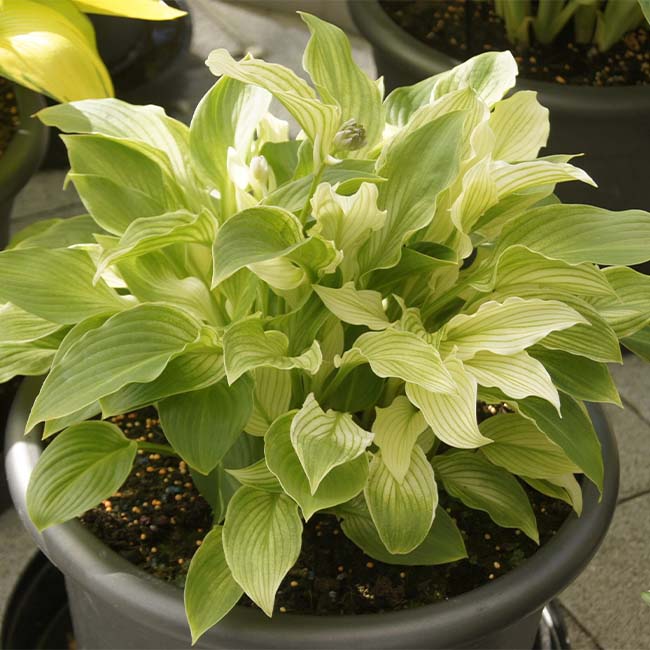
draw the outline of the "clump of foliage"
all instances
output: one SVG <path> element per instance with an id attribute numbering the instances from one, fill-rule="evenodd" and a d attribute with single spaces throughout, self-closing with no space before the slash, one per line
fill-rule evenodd
<path id="1" fill-rule="evenodd" d="M 0 257 L 0 379 L 17 374 L 48 374 L 30 413 L 27 431 L 44 422 L 44 438 L 60 432 L 40 457 L 27 493 L 29 515 L 40 530 L 79 515 L 116 491 L 130 472 L 137 448 L 151 449 L 151 443 L 130 440 L 104 418 L 154 403 L 169 444 L 155 450 L 182 457 L 214 510 L 214 526 L 191 562 L 184 596 L 194 640 L 220 620 L 246 592 L 270 617 L 277 587 L 300 553 L 303 522 L 319 511 L 340 518 L 343 532 L 374 559 L 405 565 L 446 563 L 467 555 L 459 529 L 437 502 L 440 489 L 537 541 L 536 519 L 521 482 L 582 510 L 577 473 L 601 487 L 604 473 L 600 445 L 582 401 L 621 403 L 606 364 L 621 361 L 619 341 L 647 356 L 650 327 L 650 279 L 625 266 L 650 258 L 650 214 L 637 210 L 615 212 L 584 205 L 563 205 L 552 195 L 556 182 L 594 182 L 566 156 L 537 157 L 549 133 L 548 112 L 530 91 L 505 95 L 515 84 L 517 68 L 511 53 L 487 53 L 416 85 L 397 89 L 384 100 L 381 80 L 373 81 L 353 63 L 349 42 L 338 28 L 304 13 L 311 35 L 303 60 L 314 87 L 286 68 L 249 57 L 237 62 L 224 50 L 214 50 L 206 62 L 219 80 L 200 102 L 189 128 L 167 117 L 161 109 L 109 100 L 83 101 L 42 110 L 40 119 L 65 131 L 73 181 L 89 213 L 84 216 L 41 223 L 24 230 Z M 274 96 L 302 127 L 296 139 L 268 109 Z M 477 423 L 476 402 L 507 403 L 511 410 Z"/>
<path id="2" fill-rule="evenodd" d="M 504 20 L 508 39 L 515 45 L 528 46 L 532 35 L 540 43 L 547 45 L 551 44 L 572 20 L 576 43 L 585 44 L 592 43 L 602 52 L 607 51 L 623 38 L 626 33 L 650 21 L 650 0 L 539 0 L 535 2 L 528 0 L 494 0 L 496 12 Z"/>

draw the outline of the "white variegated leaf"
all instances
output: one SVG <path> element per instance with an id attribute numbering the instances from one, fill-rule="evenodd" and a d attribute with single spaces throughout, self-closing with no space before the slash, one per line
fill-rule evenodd
<path id="1" fill-rule="evenodd" d="M 480 433 L 476 417 L 477 383 L 473 376 L 464 370 L 461 361 L 451 358 L 445 361 L 446 368 L 453 380 L 455 387 L 453 392 L 442 393 L 430 391 L 416 384 L 406 383 L 406 396 L 422 413 L 427 423 L 431 428 L 435 436 L 450 446 L 458 448 L 475 448 L 492 442 Z"/>
<path id="2" fill-rule="evenodd" d="M 290 435 L 293 447 L 308 478 L 312 496 L 321 482 L 334 468 L 354 460 L 363 454 L 374 438 L 373 434 L 361 428 L 354 422 L 351 414 L 331 410 L 323 411 L 311 393 L 292 421 Z"/>
<path id="3" fill-rule="evenodd" d="M 294 117 L 313 143 L 315 160 L 324 161 L 330 150 L 332 142 L 341 122 L 341 112 L 340 107 L 318 101 L 314 90 L 291 70 L 280 65 L 274 64 L 248 57 L 236 62 L 224 48 L 211 51 L 206 62 L 211 72 L 217 76 L 224 75 L 242 82 L 263 88 L 271 93 Z"/>
<path id="4" fill-rule="evenodd" d="M 376 417 L 372 427 L 374 435 L 374 442 L 381 451 L 383 461 L 397 482 L 401 484 L 410 466 L 412 451 L 418 442 L 420 435 L 424 432 L 428 425 L 421 412 L 414 408 L 406 396 L 399 395 L 387 408 L 376 408 Z"/>
<path id="5" fill-rule="evenodd" d="M 302 525 L 296 504 L 286 495 L 267 492 L 246 486 L 239 488 L 228 504 L 223 531 L 223 544 L 226 560 L 234 579 L 246 593 L 267 615 L 271 618 L 277 590 L 282 580 L 298 559 L 302 540 Z"/>
<path id="6" fill-rule="evenodd" d="M 377 292 L 368 290 L 357 290 L 352 282 L 348 282 L 340 288 L 332 288 L 316 285 L 312 287 L 329 310 L 342 321 L 355 325 L 364 325 L 373 330 L 383 330 L 391 325 L 383 307 L 381 294 Z"/>
<path id="7" fill-rule="evenodd" d="M 233 383 L 246 372 L 261 367 L 270 367 L 282 370 L 288 370 L 292 368 L 300 368 L 312 374 L 316 373 L 322 361 L 322 357 L 318 341 L 314 341 L 310 347 L 297 357 L 288 355 L 289 345 L 289 340 L 284 333 L 276 330 L 264 331 L 262 323 L 258 317 L 254 316 L 234 323 L 227 329 L 223 340 L 225 368 L 229 383 Z"/>
<path id="8" fill-rule="evenodd" d="M 383 460 L 381 451 L 375 455 L 370 466 L 370 472 L 364 494 L 369 511 L 382 542 L 390 553 L 403 554 L 411 552 L 424 541 L 432 525 L 438 501 L 438 495 L 434 472 L 423 451 L 418 445 L 411 450 L 409 466 L 403 479 L 398 482 Z"/>
<path id="9" fill-rule="evenodd" d="M 289 410 L 292 392 L 291 379 L 291 372 L 270 367 L 258 367 L 254 372 L 255 387 L 253 397 L 253 411 L 245 429 L 250 435 L 263 436 L 275 419 Z"/>
<path id="10" fill-rule="evenodd" d="M 501 355 L 486 351 L 477 352 L 471 359 L 462 362 L 465 368 L 477 381 L 481 386 L 496 387 L 508 396 L 516 399 L 534 395 L 547 400 L 559 410 L 560 400 L 558 392 L 548 372 L 542 363 L 523 351 L 509 355 Z"/>
<path id="11" fill-rule="evenodd" d="M 453 317 L 444 327 L 442 349 L 449 352 L 454 348 L 459 359 L 465 360 L 470 358 L 480 351 L 487 351 L 504 355 L 515 354 L 538 342 L 552 332 L 569 328 L 579 323 L 587 323 L 586 319 L 568 305 L 555 300 L 523 299 L 511 296 L 502 303 L 491 301 L 482 304 L 474 315 L 461 314 Z"/>
<path id="12" fill-rule="evenodd" d="M 410 332 L 388 329 L 381 332 L 370 332 L 362 335 L 356 340 L 352 349 L 346 352 L 342 360 L 354 363 L 368 362 L 375 374 L 381 377 L 396 377 L 432 391 L 449 392 L 455 388 L 448 371 L 444 366 L 436 348 Z"/>
<path id="13" fill-rule="evenodd" d="M 481 423 L 480 431 L 494 442 L 480 450 L 493 464 L 500 466 L 517 475 L 540 479 L 546 479 L 569 473 L 580 473 L 580 468 L 568 458 L 562 448 L 553 442 L 530 420 L 514 413 L 511 414 L 501 414 L 488 418 Z"/>
<path id="14" fill-rule="evenodd" d="M 313 493 L 308 477 L 291 442 L 291 424 L 296 412 L 294 411 L 278 418 L 273 424 L 265 437 L 265 456 L 268 467 L 277 479 L 286 493 L 299 504 L 304 518 L 308 521 L 317 511 L 328 509 L 345 502 L 360 494 L 367 480 L 369 464 L 367 454 L 363 453 L 355 459 L 334 467 L 323 479 Z"/>
<path id="15" fill-rule="evenodd" d="M 550 130 L 549 115 L 549 110 L 540 104 L 535 91 L 520 91 L 509 97 L 496 103 L 490 119 L 490 125 L 495 136 L 495 145 L 493 151 L 494 160 L 501 160 L 512 163 L 530 160 L 536 158 L 541 148 L 546 146 Z"/>

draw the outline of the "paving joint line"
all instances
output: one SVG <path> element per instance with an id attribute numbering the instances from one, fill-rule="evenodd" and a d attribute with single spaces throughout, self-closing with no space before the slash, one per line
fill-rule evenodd
<path id="1" fill-rule="evenodd" d="M 623 395 L 621 395 L 621 400 L 625 407 L 632 411 L 637 417 L 650 427 L 650 421 L 638 408 L 634 403 L 629 400 Z"/>
<path id="2" fill-rule="evenodd" d="M 578 618 L 564 602 L 560 597 L 561 607 L 566 613 L 572 620 L 572 621 L 591 642 L 596 646 L 597 650 L 606 650 L 604 646 L 600 644 L 598 640 L 589 630 Z"/>
<path id="3" fill-rule="evenodd" d="M 641 492 L 631 495 L 626 496 L 619 499 L 617 505 L 621 505 L 638 498 L 650 495 L 650 488 Z"/>
<path id="4" fill-rule="evenodd" d="M 45 209 L 20 215 L 21 216 L 12 216 L 10 220 L 10 226 L 19 226 L 20 222 L 26 220 L 30 220 L 35 218 L 39 218 L 43 216 L 51 215 L 52 213 L 79 207 L 83 208 L 83 205 L 79 199 L 77 201 L 52 208 Z"/>

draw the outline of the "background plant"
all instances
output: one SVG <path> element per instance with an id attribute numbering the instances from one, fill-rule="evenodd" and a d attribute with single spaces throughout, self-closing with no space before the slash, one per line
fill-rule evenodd
<path id="1" fill-rule="evenodd" d="M 93 98 L 112 97 L 114 93 L 110 76 L 98 53 L 93 25 L 84 13 L 113 15 L 146 20 L 165 20 L 177 18 L 186 14 L 167 5 L 160 0 L 0 0 L 0 75 L 28 88 L 61 102 Z"/>
<path id="2" fill-rule="evenodd" d="M 539 0 L 535 4 L 529 0 L 494 0 L 495 10 L 505 23 L 507 38 L 515 45 L 528 46 L 532 35 L 537 42 L 547 45 L 551 44 L 572 20 L 575 42 L 584 44 L 594 43 L 601 52 L 605 52 L 621 40 L 626 33 L 650 21 L 650 0 Z"/>
<path id="3" fill-rule="evenodd" d="M 349 43 L 340 29 L 304 14 L 312 34 L 303 59 L 314 88 L 286 68 L 252 58 L 234 61 L 225 50 L 212 51 L 207 64 L 220 79 L 199 103 L 189 129 L 154 106 L 132 106 L 113 99 L 77 102 L 44 109 L 40 119 L 65 131 L 73 181 L 89 214 L 36 224 L 18 235 L 0 260 L 0 378 L 48 373 L 30 414 L 27 430 L 43 423 L 45 439 L 61 431 L 43 453 L 31 479 L 27 500 L 31 518 L 39 530 L 77 516 L 113 493 L 127 477 L 138 449 L 180 455 L 213 508 L 214 526 L 191 562 L 185 591 L 186 607 L 194 640 L 222 618 L 245 592 L 268 614 L 272 614 L 276 589 L 300 553 L 302 524 L 317 512 L 338 516 L 344 533 L 374 559 L 399 564 L 438 564 L 467 555 L 459 529 L 437 502 L 440 489 L 537 541 L 537 524 L 522 482 L 581 511 L 580 473 L 600 487 L 604 473 L 600 445 L 582 401 L 621 403 L 606 364 L 621 361 L 619 341 L 647 358 L 650 327 L 650 279 L 625 266 L 650 258 L 650 213 L 560 204 L 552 193 L 558 181 L 594 182 L 566 156 L 537 157 L 549 131 L 548 112 L 528 90 L 503 99 L 518 73 L 511 53 L 487 53 L 414 86 L 397 89 L 384 100 L 381 81 L 370 80 L 352 61 Z M 155 403 L 169 446 L 128 440 L 116 426 L 97 419 Z M 288 125 L 268 112 L 274 96 L 302 127 L 298 137 L 290 139 Z M 511 411 L 477 423 L 476 400 L 508 404 Z"/>

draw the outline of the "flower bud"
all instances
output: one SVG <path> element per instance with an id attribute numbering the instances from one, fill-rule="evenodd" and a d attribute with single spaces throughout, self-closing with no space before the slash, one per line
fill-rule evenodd
<path id="1" fill-rule="evenodd" d="M 250 164 L 250 170 L 254 179 L 264 186 L 267 183 L 269 174 L 269 167 L 266 158 L 262 155 L 252 157 Z"/>
<path id="2" fill-rule="evenodd" d="M 358 150 L 366 144 L 366 132 L 364 126 L 351 119 L 344 123 L 336 134 L 333 141 L 334 150 L 339 151 L 351 151 Z"/>

